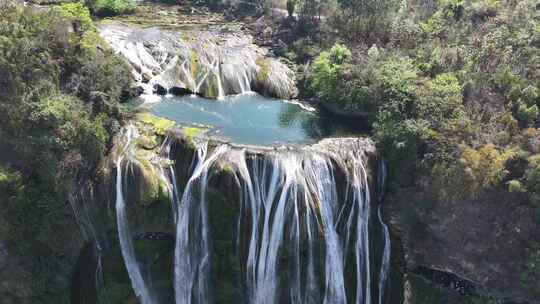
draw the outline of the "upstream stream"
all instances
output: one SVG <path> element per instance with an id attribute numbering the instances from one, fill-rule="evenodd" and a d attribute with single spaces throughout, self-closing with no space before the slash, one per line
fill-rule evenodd
<path id="1" fill-rule="evenodd" d="M 242 34 L 199 32 L 174 32 L 154 28 L 146 29 L 117 24 L 109 24 L 100 28 L 102 36 L 132 64 L 134 77 L 144 89 L 141 108 L 175 122 L 177 130 L 185 126 L 205 129 L 204 135 L 188 136 L 172 131 L 163 135 L 158 147 L 142 149 L 146 137 L 136 123 L 126 126 L 118 140 L 114 161 L 117 229 L 122 258 L 135 297 L 141 304 L 182 303 L 385 303 L 391 247 L 388 231 L 381 214 L 386 168 L 378 159 L 373 144 L 369 139 L 351 135 L 356 128 L 346 123 L 337 123 L 325 114 L 303 103 L 289 101 L 296 93 L 293 74 L 287 66 L 264 50 L 252 44 L 249 36 Z M 163 198 L 159 203 L 147 204 L 144 199 L 151 193 Z M 173 88 L 192 93 L 184 96 L 172 96 Z M 156 86 L 168 91 L 162 95 L 156 95 Z"/>

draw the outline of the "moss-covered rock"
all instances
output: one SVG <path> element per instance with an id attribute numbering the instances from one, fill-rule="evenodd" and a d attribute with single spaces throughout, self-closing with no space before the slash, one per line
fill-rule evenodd
<path id="1" fill-rule="evenodd" d="M 136 114 L 136 120 L 142 123 L 151 128 L 150 132 L 151 131 L 158 135 L 165 135 L 167 131 L 175 125 L 175 122 L 165 118 L 159 117 L 147 112 L 146 112 Z M 150 134 L 153 135 L 155 134 Z"/>

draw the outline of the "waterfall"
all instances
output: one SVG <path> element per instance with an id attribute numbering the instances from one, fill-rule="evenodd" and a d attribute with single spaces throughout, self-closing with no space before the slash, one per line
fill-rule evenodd
<path id="1" fill-rule="evenodd" d="M 332 169 L 328 159 L 318 155 L 311 164 L 308 176 L 310 179 L 310 185 L 315 191 L 315 198 L 320 204 L 320 210 L 324 232 L 326 250 L 325 265 L 325 274 L 326 272 L 325 286 L 326 292 L 324 298 L 324 303 L 345 303 L 346 299 L 343 266 L 344 257 L 335 223 L 335 215 L 337 198 L 335 181 L 332 173 Z"/>
<path id="2" fill-rule="evenodd" d="M 205 72 L 198 82 L 195 88 L 195 93 L 201 93 L 200 90 L 201 86 L 204 84 L 207 79 L 210 72 L 211 68 L 207 68 Z M 214 60 L 211 64 L 212 67 L 215 63 L 216 59 L 214 59 Z"/>
<path id="3" fill-rule="evenodd" d="M 379 304 L 384 302 L 384 294 L 389 268 L 390 246 L 387 227 L 382 220 L 380 204 L 378 211 L 378 220 L 383 229 L 384 247 L 378 286 L 372 286 L 369 228 L 370 214 L 370 193 L 365 161 L 364 146 L 351 140 L 354 144 L 348 146 L 334 145 L 333 150 L 327 145 L 281 150 L 270 150 L 258 153 L 224 144 L 214 146 L 205 141 L 196 141 L 190 174 L 182 192 L 178 185 L 177 175 L 172 166 L 158 166 L 160 178 L 167 181 L 176 227 L 174 255 L 174 291 L 176 304 L 214 303 L 212 252 L 213 237 L 210 229 L 208 204 L 213 203 L 207 196 L 211 176 L 226 167 L 228 176 L 233 176 L 238 188 L 218 189 L 222 191 L 239 191 L 238 222 L 230 224 L 236 228 L 237 257 L 240 264 L 240 285 L 243 302 L 250 304 L 291 303 L 349 303 L 372 304 L 371 289 L 379 287 Z M 117 195 L 116 206 L 119 235 L 123 257 L 134 290 L 141 303 L 155 303 L 137 265 L 128 225 L 123 194 L 121 165 L 125 157 L 136 165 L 130 146 L 137 135 L 136 130 L 127 127 L 123 151 L 117 159 Z M 160 150 L 160 158 L 172 159 L 170 148 L 171 141 L 168 137 Z M 381 168 L 378 185 L 383 188 L 385 168 Z"/>
<path id="4" fill-rule="evenodd" d="M 123 192 L 122 165 L 122 162 L 126 156 L 130 157 L 130 147 L 132 142 L 137 136 L 137 130 L 132 126 L 128 126 L 125 130 L 125 135 L 126 141 L 122 151 L 116 162 L 116 215 L 117 219 L 118 235 L 120 242 L 121 250 L 125 265 L 135 294 L 142 304 L 148 304 L 155 303 L 149 289 L 146 284 L 143 277 L 135 256 L 131 233 L 129 228 Z"/>
<path id="5" fill-rule="evenodd" d="M 241 78 L 238 78 L 238 84 L 240 88 L 240 93 L 243 94 L 246 92 L 247 92 L 245 79 Z"/>
<path id="6" fill-rule="evenodd" d="M 245 163 L 235 164 L 243 181 L 242 210 L 248 211 L 249 225 L 244 224 L 244 229 L 250 232 L 248 239 L 243 241 L 247 252 L 245 280 L 247 288 L 246 296 L 248 303 L 275 303 L 286 302 L 297 303 L 312 302 L 318 298 L 317 281 L 313 256 L 315 237 L 312 230 L 321 229 L 325 247 L 324 270 L 323 303 L 347 303 L 347 298 L 344 268 L 347 250 L 346 246 L 347 240 L 354 239 L 354 251 L 357 277 L 356 290 L 356 303 L 371 303 L 370 288 L 368 221 L 369 221 L 369 192 L 365 170 L 359 153 L 352 153 L 350 159 L 337 159 L 338 163 L 344 164 L 348 161 L 352 164 L 351 168 L 345 168 L 353 179 L 348 190 L 352 195 L 347 204 L 340 205 L 333 173 L 335 169 L 330 156 L 311 151 L 276 154 L 252 161 L 251 166 Z M 281 285 L 278 271 L 280 258 L 284 245 L 292 249 L 293 268 L 288 269 L 290 280 L 287 300 L 279 298 Z M 342 236 L 337 230 L 339 213 L 347 212 L 349 208 L 348 228 Z M 299 253 L 301 240 L 307 240 L 307 261 L 302 261 Z M 289 235 L 285 235 L 285 226 L 289 226 Z M 241 214 L 241 221 L 247 222 Z M 312 227 L 316 222 L 320 227 Z M 306 231 L 304 236 L 300 231 Z"/>
<path id="7" fill-rule="evenodd" d="M 264 93 L 278 98 L 289 99 L 295 96 L 297 92 L 294 79 L 294 74 L 288 66 L 277 59 L 267 55 L 267 50 L 261 48 L 252 43 L 252 37 L 241 33 L 233 33 L 210 29 L 176 32 L 154 28 L 140 28 L 114 22 L 99 25 L 100 34 L 116 52 L 124 56 L 133 69 L 133 74 L 140 85 L 145 89 L 145 93 L 151 93 L 153 84 L 159 84 L 165 88 L 180 87 L 188 88 L 195 92 L 207 97 L 222 98 L 227 95 L 243 93 L 251 91 L 251 80 L 253 80 L 253 87 Z M 144 96 L 151 101 L 155 99 L 150 96 Z"/>
<path id="8" fill-rule="evenodd" d="M 383 304 L 385 299 L 384 297 L 387 287 L 387 283 L 390 264 L 390 258 L 391 248 L 389 232 L 387 225 L 384 222 L 382 218 L 382 210 L 383 206 L 386 177 L 387 172 L 386 165 L 384 161 L 380 161 L 379 168 L 378 178 L 379 192 L 379 196 L 378 219 L 380 224 L 382 228 L 383 240 L 383 252 L 380 272 L 379 275 L 379 282 L 378 286 L 379 290 L 379 304 Z"/>
<path id="9" fill-rule="evenodd" d="M 215 63 L 212 67 L 213 73 L 214 71 L 214 76 L 215 76 L 218 88 L 218 92 L 217 99 L 222 99 L 225 97 L 225 93 L 223 87 L 221 77 L 220 67 L 220 63 L 218 59 L 216 57 L 215 62 Z"/>
<path id="10" fill-rule="evenodd" d="M 370 206 L 370 196 L 366 172 L 360 155 L 355 151 L 350 151 L 349 155 L 353 163 L 353 167 L 358 169 L 352 169 L 352 175 L 347 178 L 351 184 L 350 186 L 352 191 L 353 207 L 352 207 L 355 212 L 351 212 L 347 224 L 349 228 L 356 224 L 356 228 L 355 251 L 357 280 L 356 299 L 356 303 L 371 303 L 371 279 L 369 249 L 369 228 Z"/>
<path id="11" fill-rule="evenodd" d="M 234 65 L 234 76 L 238 81 L 238 86 L 240 89 L 240 94 L 245 94 L 251 92 L 251 86 L 248 75 L 247 74 L 247 67 L 242 68 L 238 68 Z M 237 71 L 240 70 L 240 72 Z"/>
<path id="12" fill-rule="evenodd" d="M 251 86 L 249 78 L 247 74 L 247 72 L 245 68 L 243 71 L 243 77 L 238 81 L 241 83 L 243 82 L 242 88 L 243 88 L 241 93 L 246 93 L 251 92 Z"/>
<path id="13" fill-rule="evenodd" d="M 171 137 L 167 136 L 163 142 L 159 150 L 159 160 L 156 165 L 160 173 L 159 176 L 166 186 L 169 194 L 173 219 L 174 223 L 177 223 L 178 212 L 178 208 L 180 197 L 180 192 L 178 188 L 178 182 L 176 177 L 176 173 L 172 165 L 171 154 L 171 146 L 173 141 Z M 167 162 L 167 166 L 163 166 L 163 162 Z"/>
<path id="14" fill-rule="evenodd" d="M 186 67 L 187 59 L 186 59 L 182 62 L 181 66 L 181 70 L 184 76 L 187 80 L 187 83 L 192 87 L 188 88 L 192 90 L 192 92 L 197 92 L 199 87 L 199 85 L 198 85 L 193 77 L 192 73 L 187 71 Z"/>
<path id="15" fill-rule="evenodd" d="M 208 171 L 216 159 L 228 150 L 226 145 L 217 148 L 211 156 L 207 158 L 208 147 L 206 142 L 197 145 L 194 170 L 186 185 L 181 201 L 178 207 L 178 217 L 176 234 L 175 257 L 175 294 L 176 304 L 191 303 L 210 303 L 209 281 L 210 265 L 209 237 L 206 192 L 208 177 Z"/>

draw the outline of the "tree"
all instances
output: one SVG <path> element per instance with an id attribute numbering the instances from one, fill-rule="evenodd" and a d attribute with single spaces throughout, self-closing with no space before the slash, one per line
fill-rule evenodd
<path id="1" fill-rule="evenodd" d="M 348 15 L 342 20 L 348 20 L 345 22 L 351 35 L 362 35 L 365 39 L 373 35 L 380 35 L 382 30 L 388 27 L 388 17 L 395 5 L 396 0 L 338 0 L 344 14 Z"/>

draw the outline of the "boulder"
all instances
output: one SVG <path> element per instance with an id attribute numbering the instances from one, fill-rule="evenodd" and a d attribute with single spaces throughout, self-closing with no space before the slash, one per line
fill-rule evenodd
<path id="1" fill-rule="evenodd" d="M 3 270 L 7 265 L 8 267 L 9 257 L 7 248 L 7 244 L 5 242 L 1 241 L 0 242 L 0 270 Z"/>
<path id="2" fill-rule="evenodd" d="M 141 74 L 142 80 L 142 82 L 146 84 L 147 83 L 151 80 L 153 76 L 150 74 L 145 72 Z"/>
<path id="3" fill-rule="evenodd" d="M 189 95 L 194 94 L 192 93 L 194 92 L 189 89 L 181 87 L 171 87 L 168 92 L 173 95 L 180 96 Z"/>
<path id="4" fill-rule="evenodd" d="M 166 95 L 167 93 L 167 89 L 165 89 L 162 85 L 158 84 L 154 84 L 153 89 L 153 93 L 159 95 Z"/>

